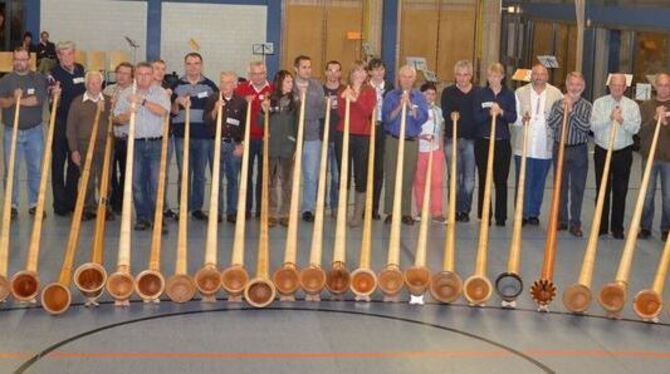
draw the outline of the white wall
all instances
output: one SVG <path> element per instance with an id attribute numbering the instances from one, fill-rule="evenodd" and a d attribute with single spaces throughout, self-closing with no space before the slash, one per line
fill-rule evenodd
<path id="1" fill-rule="evenodd" d="M 179 75 L 183 75 L 183 58 L 185 54 L 192 51 L 189 41 L 192 37 L 198 43 L 205 62 L 205 75 L 218 84 L 218 73 L 224 70 L 234 70 L 238 75 L 246 76 L 246 71 L 249 61 L 261 57 L 252 55 L 252 44 L 265 42 L 267 10 L 266 6 L 250 5 L 235 5 L 180 3 L 167 2 L 162 4 L 161 47 L 161 57 L 167 61 L 168 72 L 176 71 Z"/>

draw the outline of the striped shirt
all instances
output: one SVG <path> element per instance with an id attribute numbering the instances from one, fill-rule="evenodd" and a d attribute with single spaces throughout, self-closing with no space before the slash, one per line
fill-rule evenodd
<path id="1" fill-rule="evenodd" d="M 568 132 L 566 139 L 566 145 L 570 146 L 584 144 L 588 142 L 588 136 L 591 126 L 590 122 L 592 107 L 591 103 L 581 96 L 578 101 L 574 104 L 571 112 L 569 113 L 567 126 Z M 563 99 L 554 102 L 547 123 L 549 127 L 553 130 L 553 137 L 556 143 L 560 141 L 562 120 L 564 112 L 563 105 Z"/>
<path id="2" fill-rule="evenodd" d="M 212 135 L 206 126 L 203 118 L 205 105 L 209 97 L 218 95 L 218 88 L 214 82 L 203 76 L 197 84 L 191 84 L 186 77 L 182 77 L 173 89 L 172 102 L 179 96 L 189 95 L 191 101 L 190 116 L 190 135 L 192 138 L 207 139 L 211 139 Z M 174 125 L 174 132 L 177 137 L 184 138 L 185 109 L 180 106 L 177 115 L 173 117 L 172 122 Z"/>

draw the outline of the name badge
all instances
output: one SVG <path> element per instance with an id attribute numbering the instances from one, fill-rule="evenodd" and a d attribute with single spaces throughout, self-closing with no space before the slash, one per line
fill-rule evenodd
<path id="1" fill-rule="evenodd" d="M 338 109 L 338 101 L 336 96 L 330 96 L 331 104 L 331 109 Z"/>
<path id="2" fill-rule="evenodd" d="M 258 100 L 260 101 L 263 101 L 265 98 L 263 94 L 259 94 L 258 96 Z"/>
<path id="3" fill-rule="evenodd" d="M 240 121 L 234 118 L 227 118 L 226 123 L 234 126 L 238 126 L 240 125 Z"/>
<path id="4" fill-rule="evenodd" d="M 206 91 L 204 91 L 197 94 L 198 95 L 196 96 L 201 99 L 203 98 L 207 98 L 208 96 L 208 92 Z"/>
<path id="5" fill-rule="evenodd" d="M 34 95 L 35 93 L 35 89 L 33 88 L 29 88 L 28 90 L 27 88 L 26 95 Z"/>
<path id="6" fill-rule="evenodd" d="M 494 102 L 490 102 L 490 101 L 488 102 L 483 102 L 481 105 L 482 108 L 485 109 L 491 108 L 493 106 Z"/>
<path id="7" fill-rule="evenodd" d="M 77 78 L 73 78 L 73 84 L 83 84 L 85 81 L 84 77 L 75 77 Z"/>

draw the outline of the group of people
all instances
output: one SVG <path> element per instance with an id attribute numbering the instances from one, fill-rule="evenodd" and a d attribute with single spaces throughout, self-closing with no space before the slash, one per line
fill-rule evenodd
<path id="1" fill-rule="evenodd" d="M 438 87 L 428 82 L 417 88 L 417 71 L 409 65 L 399 68 L 395 85 L 387 78 L 383 60 L 374 58 L 367 63 L 354 62 L 343 81 L 343 66 L 335 59 L 326 63 L 323 82 L 314 77 L 309 56 L 296 56 L 292 70 L 280 70 L 270 83 L 264 62 L 250 62 L 246 81 L 229 71 L 220 73 L 218 85 L 204 75 L 204 57 L 194 51 L 184 57 L 184 74 L 175 85 L 165 81 L 165 60 L 117 65 L 114 84 L 105 85 L 101 72 L 87 71 L 74 61 L 75 44 L 63 41 L 54 48 L 58 62 L 47 77 L 28 69 L 29 50 L 21 46 L 14 51 L 14 71 L 0 79 L 0 106 L 3 110 L 5 167 L 6 171 L 15 105 L 21 105 L 16 160 L 27 164 L 29 213 L 35 212 L 44 144 L 42 107 L 47 104 L 49 87 L 57 84 L 60 95 L 52 151 L 53 213 L 66 217 L 73 211 L 80 168 L 91 135 L 93 119 L 99 106 L 104 108 L 99 123 L 91 181 L 83 220 L 95 217 L 95 184 L 99 179 L 108 118 L 112 119 L 114 143 L 110 200 L 111 211 L 120 212 L 124 186 L 129 117 L 135 107 L 133 195 L 137 231 L 152 227 L 164 126 L 169 123 L 168 163 L 175 155 L 179 178 L 188 178 L 189 191 L 188 212 L 196 221 L 209 218 L 203 210 L 207 168 L 211 173 L 217 112 L 222 109 L 221 150 L 221 188 L 218 220 L 236 223 L 238 184 L 243 148 L 250 152 L 246 217 L 259 216 L 261 183 L 270 184 L 270 225 L 288 225 L 288 210 L 301 104 L 304 105 L 301 209 L 303 221 L 314 221 L 321 147 L 328 147 L 329 190 L 327 202 L 333 215 L 337 214 L 340 164 L 350 162 L 354 205 L 349 223 L 352 227 L 360 225 L 366 194 L 373 194 L 373 219 L 381 219 L 381 191 L 386 223 L 391 222 L 394 188 L 402 187 L 402 223 L 412 225 L 423 199 L 424 188 L 431 188 L 431 214 L 435 222 L 445 223 L 442 199 L 447 164 L 452 163 L 452 136 L 456 136 L 456 173 L 457 191 L 457 221 L 469 222 L 477 168 L 479 185 L 477 217 L 481 215 L 491 124 L 496 124 L 493 169 L 495 223 L 504 227 L 507 217 L 507 184 L 512 155 L 518 172 L 522 153 L 523 129 L 528 126 L 526 179 L 523 224 L 539 225 L 546 180 L 556 155 L 564 112 L 567 107 L 567 129 L 559 229 L 582 237 L 581 211 L 588 170 L 588 141 L 593 136 L 596 184 L 608 183 L 600 233 L 623 239 L 625 205 L 632 160 L 634 135 L 639 134 L 642 154 L 647 157 L 655 122 L 660 117 L 663 125 L 639 237 L 651 236 L 656 181 L 660 176 L 663 195 L 661 230 L 664 239 L 670 227 L 670 133 L 665 115 L 670 101 L 670 75 L 658 74 L 655 98 L 640 105 L 625 96 L 626 76 L 614 73 L 609 83 L 609 94 L 591 103 L 582 96 L 586 82 L 579 72 L 568 73 L 565 93 L 548 83 L 548 69 L 538 64 L 532 68 L 531 82 L 512 92 L 505 83 L 505 68 L 497 62 L 488 67 L 485 87 L 473 85 L 473 63 L 463 59 L 454 66 L 455 83 L 443 89 L 438 106 Z M 269 115 L 269 182 L 261 179 L 265 113 Z M 612 165 L 608 176 L 601 175 L 614 123 L 619 125 L 613 147 Z M 187 110 L 190 118 L 189 165 L 187 174 L 182 168 Z M 367 191 L 368 155 L 371 142 L 375 144 L 373 191 Z M 395 185 L 400 136 L 405 134 L 401 186 Z M 342 156 L 346 103 L 349 102 L 349 155 Z M 166 193 L 164 217 L 175 218 L 177 206 Z M 243 145 L 248 102 L 251 108 L 249 145 Z M 326 100 L 330 102 L 328 142 L 323 144 Z M 18 214 L 18 188 L 13 188 L 12 217 Z M 433 156 L 431 180 L 426 180 L 429 155 Z M 372 125 L 376 136 L 371 139 Z"/>

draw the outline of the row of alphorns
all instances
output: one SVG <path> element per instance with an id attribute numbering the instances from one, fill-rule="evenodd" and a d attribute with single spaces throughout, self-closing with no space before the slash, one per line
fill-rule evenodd
<path id="1" fill-rule="evenodd" d="M 217 115 L 209 221 L 207 229 L 204 266 L 192 277 L 187 274 L 187 215 L 179 215 L 175 274 L 166 281 L 160 270 L 162 218 L 167 152 L 167 133 L 163 136 L 150 257 L 147 269 L 132 277 L 130 267 L 133 160 L 136 104 L 131 102 L 126 167 L 117 266 L 116 271 L 108 276 L 103 264 L 106 202 L 112 149 L 111 122 L 109 118 L 104 152 L 97 219 L 91 251 L 91 261 L 80 266 L 72 274 L 85 198 L 86 188 L 79 188 L 72 222 L 58 280 L 45 286 L 40 294 L 43 309 L 54 315 L 64 313 L 71 304 L 70 284 L 72 280 L 86 299 L 86 305 L 94 305 L 105 289 L 118 305 L 127 305 L 134 292 L 146 302 L 158 302 L 163 292 L 176 303 L 190 301 L 198 291 L 205 302 L 216 302 L 216 295 L 222 287 L 233 302 L 244 300 L 254 307 L 267 307 L 279 295 L 280 300 L 292 300 L 299 289 L 304 291 L 307 300 L 318 301 L 323 290 L 327 289 L 336 298 L 340 298 L 350 289 L 359 301 L 368 301 L 378 287 L 383 293 L 386 301 L 396 300 L 405 286 L 415 302 L 422 303 L 426 291 L 441 303 L 453 303 L 462 294 L 471 306 L 482 306 L 491 297 L 494 287 L 486 275 L 489 232 L 489 218 L 495 142 L 490 140 L 484 189 L 484 198 L 474 274 L 463 282 L 455 269 L 455 221 L 456 179 L 450 178 L 448 217 L 442 270 L 434 275 L 426 265 L 426 257 L 429 221 L 430 189 L 425 189 L 414 265 L 403 272 L 400 267 L 400 223 L 402 171 L 407 108 L 403 105 L 401 121 L 387 265 L 377 274 L 371 269 L 372 193 L 367 193 L 359 267 L 350 274 L 346 265 L 346 214 L 337 214 L 332 267 L 327 271 L 321 266 L 327 162 L 327 148 L 322 146 L 315 218 L 308 266 L 300 271 L 297 266 L 298 199 L 305 112 L 303 96 L 300 108 L 287 236 L 283 266 L 269 276 L 268 209 L 269 192 L 267 183 L 262 185 L 261 204 L 261 227 L 259 237 L 256 275 L 252 280 L 244 266 L 245 234 L 245 208 L 247 186 L 251 109 L 247 110 L 237 215 L 232 253 L 231 265 L 220 271 L 217 262 L 217 223 L 222 115 L 220 106 Z M 38 200 L 25 269 L 16 273 L 9 282 L 7 271 L 12 183 L 7 183 L 0 235 L 0 299 L 4 301 L 11 294 L 21 302 L 35 302 L 40 290 L 40 282 L 37 269 L 46 186 L 51 155 L 47 151 L 43 160 Z M 557 294 L 553 279 L 559 206 L 568 110 L 564 110 L 544 258 L 540 277 L 529 290 L 540 311 L 546 311 Z M 598 301 L 611 317 L 619 317 L 627 299 L 629 275 L 652 163 L 647 160 L 635 209 L 616 278 L 601 289 Z M 522 212 L 524 193 L 528 126 L 524 126 L 524 137 L 513 229 L 507 269 L 495 279 L 495 288 L 505 307 L 513 308 L 524 287 L 520 273 Z M 605 184 L 601 184 L 591 229 L 578 281 L 566 290 L 563 296 L 564 306 L 572 312 L 581 314 L 587 312 L 592 300 L 592 276 L 594 271 Z M 665 245 L 652 287 L 639 292 L 633 303 L 634 311 L 644 320 L 657 321 L 663 305 L 662 294 L 670 258 L 670 239 Z M 82 187 L 88 183 L 102 106 L 95 117 L 80 180 Z M 343 163 L 340 175 L 338 212 L 346 212 L 348 163 Z M 19 109 L 18 105 L 15 112 L 7 179 L 13 179 Z M 263 178 L 268 181 L 268 158 L 269 114 L 265 113 L 264 125 Z M 183 168 L 188 171 L 190 108 L 187 104 L 186 111 Z M 349 153 L 349 117 L 350 103 L 347 97 L 346 102 L 342 153 Z M 619 124 L 613 121 L 603 175 L 608 175 L 612 154 L 612 148 Z M 53 140 L 54 123 L 59 93 L 55 92 L 45 150 L 49 149 Z M 372 191 L 375 143 L 371 140 L 368 160 L 367 191 Z M 188 210 L 188 178 L 181 178 L 180 208 Z M 656 125 L 648 160 L 653 160 L 661 125 L 660 118 Z M 331 100 L 327 100 L 324 143 L 328 143 Z M 452 144 L 451 175 L 456 173 L 457 146 Z M 495 139 L 497 112 L 492 112 L 490 139 Z M 452 141 L 456 143 L 459 116 L 454 112 Z M 432 152 L 428 158 L 427 179 L 431 178 Z M 370 140 L 375 139 L 376 126 L 372 124 Z M 524 124 L 531 118 L 524 115 Z"/>

